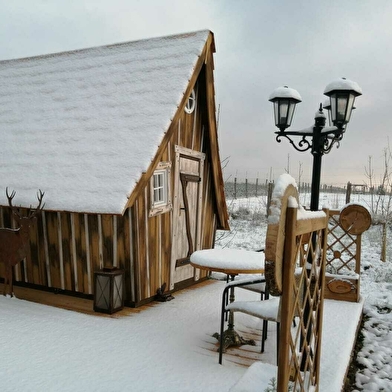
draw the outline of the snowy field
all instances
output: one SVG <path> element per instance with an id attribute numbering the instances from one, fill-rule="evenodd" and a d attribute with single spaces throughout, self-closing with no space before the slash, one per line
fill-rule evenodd
<path id="1" fill-rule="evenodd" d="M 87 315 L 0 296 L 0 351 L 2 355 L 0 366 L 1 391 L 175 391 L 188 392 L 204 391 L 229 391 L 247 370 L 226 360 L 223 366 L 218 365 L 217 353 L 207 348 L 216 342 L 211 336 L 219 328 L 220 300 L 224 282 L 218 281 L 199 288 L 187 290 L 170 302 L 160 303 L 140 313 L 120 318 L 106 318 Z M 361 292 L 365 300 L 364 311 L 367 319 L 363 330 L 364 344 L 357 359 L 362 368 L 356 375 L 356 391 L 392 391 L 392 271 L 391 246 L 389 241 L 387 262 L 380 262 L 380 249 L 381 227 L 375 226 L 363 235 Z M 263 247 L 266 229 L 265 202 L 263 197 L 230 201 L 231 233 L 217 232 L 216 246 L 254 250 Z M 322 195 L 320 205 L 341 208 L 344 203 L 344 194 L 339 202 L 336 196 Z M 367 200 L 351 200 L 365 204 Z M 327 387 L 320 392 L 332 392 Z M 305 197 L 301 202 L 308 204 Z M 273 363 L 274 352 L 270 354 Z"/>

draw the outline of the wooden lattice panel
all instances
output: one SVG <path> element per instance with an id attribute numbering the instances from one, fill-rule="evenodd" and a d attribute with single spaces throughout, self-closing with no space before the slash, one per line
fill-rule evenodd
<path id="1" fill-rule="evenodd" d="M 361 234 L 356 230 L 350 230 L 351 226 L 346 227 L 347 231 L 342 227 L 342 221 L 339 210 L 331 210 L 329 213 L 329 229 L 327 243 L 326 268 L 326 281 L 325 298 L 355 302 L 359 301 L 360 293 L 360 266 L 361 244 Z M 344 221 L 343 225 L 348 221 Z"/>

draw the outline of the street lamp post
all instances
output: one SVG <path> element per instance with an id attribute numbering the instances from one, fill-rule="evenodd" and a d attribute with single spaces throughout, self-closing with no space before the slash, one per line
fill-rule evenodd
<path id="1" fill-rule="evenodd" d="M 313 157 L 312 182 L 311 185 L 311 199 L 310 210 L 317 211 L 319 207 L 319 200 L 321 173 L 322 156 L 330 152 L 335 143 L 339 146 L 351 116 L 352 111 L 356 97 L 362 94 L 361 88 L 354 82 L 343 78 L 330 83 L 325 89 L 324 94 L 329 97 L 329 105 L 324 104 L 325 109 L 330 110 L 330 126 L 326 126 L 326 118 L 321 104 L 315 116 L 315 122 L 312 127 L 298 131 L 287 131 L 291 124 L 296 106 L 302 100 L 300 95 L 297 91 L 286 86 L 278 88 L 271 94 L 269 99 L 274 105 L 274 112 L 275 124 L 280 130 L 275 132 L 276 140 L 280 143 L 282 138 L 287 138 L 297 151 L 304 151 L 311 150 Z M 292 137 L 300 137 L 300 140 L 295 141 Z"/>
<path id="2" fill-rule="evenodd" d="M 329 84 L 325 89 L 324 94 L 329 97 L 329 104 L 324 104 L 324 108 L 330 111 L 329 115 L 330 123 L 328 127 L 326 125 L 326 117 L 321 103 L 315 117 L 315 122 L 312 127 L 298 131 L 287 131 L 291 124 L 295 109 L 296 104 L 301 102 L 301 96 L 297 91 L 286 86 L 276 89 L 271 95 L 269 100 L 274 103 L 274 112 L 275 124 L 280 130 L 275 132 L 276 136 L 276 140 L 280 143 L 282 138 L 287 138 L 297 151 L 304 151 L 311 150 L 313 157 L 313 161 L 311 191 L 311 200 L 310 207 L 311 211 L 317 211 L 319 208 L 319 202 L 322 156 L 330 152 L 335 142 L 338 148 L 349 122 L 356 97 L 362 94 L 361 88 L 356 83 L 343 78 Z M 304 318 L 307 331 L 305 336 L 301 335 L 301 346 L 303 346 L 305 339 L 308 345 L 311 339 L 311 322 L 310 313 L 311 309 L 309 301 L 305 301 L 304 312 Z M 307 354 L 304 350 L 301 363 L 301 370 L 303 370 L 307 361 Z M 301 139 L 296 142 L 292 137 L 298 137 Z M 314 247 L 316 239 L 314 236 L 312 240 Z M 310 254 L 308 262 L 312 262 Z"/>

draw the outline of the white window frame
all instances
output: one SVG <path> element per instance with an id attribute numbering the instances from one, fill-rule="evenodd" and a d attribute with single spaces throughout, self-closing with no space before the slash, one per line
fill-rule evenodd
<path id="1" fill-rule="evenodd" d="M 156 169 L 151 177 L 150 184 L 150 201 L 151 199 L 149 217 L 154 216 L 170 211 L 172 208 L 171 196 L 170 185 L 171 181 L 170 177 L 171 169 L 171 162 L 160 162 Z M 160 183 L 156 186 L 155 178 L 160 177 L 161 179 Z"/>
<path id="2" fill-rule="evenodd" d="M 184 109 L 187 114 L 191 114 L 195 110 L 196 102 L 196 96 L 195 89 L 192 89 L 192 90 L 189 96 L 186 104 Z"/>

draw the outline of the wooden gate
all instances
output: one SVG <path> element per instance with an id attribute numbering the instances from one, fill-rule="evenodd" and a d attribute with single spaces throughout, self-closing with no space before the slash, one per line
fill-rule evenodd
<path id="1" fill-rule="evenodd" d="M 194 273 L 194 269 L 190 264 L 189 256 L 196 250 L 200 248 L 201 206 L 203 183 L 203 171 L 205 154 L 178 146 L 175 149 L 176 154 L 174 180 L 174 192 L 172 238 L 170 289 L 174 289 L 175 284 L 192 278 L 199 279 L 198 272 Z"/>

